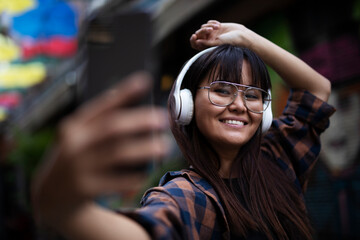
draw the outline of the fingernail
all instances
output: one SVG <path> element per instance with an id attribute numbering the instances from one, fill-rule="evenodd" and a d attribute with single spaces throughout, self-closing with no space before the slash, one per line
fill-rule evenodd
<path id="1" fill-rule="evenodd" d="M 138 72 L 133 74 L 132 74 L 129 79 L 132 88 L 133 88 L 136 90 L 143 90 L 147 89 L 151 86 L 152 82 L 151 75 L 145 72 Z"/>

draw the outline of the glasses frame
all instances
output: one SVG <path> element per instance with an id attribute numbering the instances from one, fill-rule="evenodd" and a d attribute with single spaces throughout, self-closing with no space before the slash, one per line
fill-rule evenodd
<path id="1" fill-rule="evenodd" d="M 230 105 L 234 102 L 236 98 L 239 94 L 237 93 L 241 92 L 244 93 L 249 90 L 250 89 L 255 89 L 259 90 L 268 96 L 268 99 L 264 98 L 263 101 L 263 106 L 265 106 L 262 111 L 254 111 L 248 108 L 246 99 L 245 94 L 242 95 L 242 98 L 247 109 L 248 110 L 251 112 L 256 113 L 261 113 L 265 112 L 269 105 L 272 100 L 270 97 L 270 94 L 264 90 L 260 88 L 246 85 L 230 82 L 220 80 L 218 81 L 214 81 L 210 83 L 210 86 L 197 87 L 199 88 L 197 89 L 208 89 L 208 98 L 210 102 L 214 105 L 222 107 L 225 107 Z M 210 91 L 211 85 L 215 84 L 217 83 L 222 83 L 229 84 L 235 87 L 237 90 L 236 94 L 232 97 L 232 101 L 228 104 L 224 105 L 214 103 L 211 99 L 210 96 Z M 244 87 L 245 89 L 246 90 L 242 90 L 237 87 Z M 265 103 L 265 102 L 267 102 L 266 106 Z"/>

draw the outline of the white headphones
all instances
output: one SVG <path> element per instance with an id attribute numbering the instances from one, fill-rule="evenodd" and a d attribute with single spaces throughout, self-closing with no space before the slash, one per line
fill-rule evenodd
<path id="1" fill-rule="evenodd" d="M 182 69 L 177 78 L 173 96 L 175 100 L 175 110 L 176 122 L 181 125 L 188 125 L 191 121 L 193 116 L 194 106 L 192 94 L 189 89 L 184 89 L 180 90 L 183 79 L 188 70 L 191 66 L 198 58 L 204 54 L 213 50 L 217 47 L 211 47 L 204 50 L 198 53 L 191 58 L 185 65 Z M 262 133 L 266 132 L 270 127 L 273 119 L 273 115 L 271 109 L 271 100 L 268 107 L 263 113 L 262 126 Z M 271 97 L 271 92 L 269 88 L 268 92 Z"/>

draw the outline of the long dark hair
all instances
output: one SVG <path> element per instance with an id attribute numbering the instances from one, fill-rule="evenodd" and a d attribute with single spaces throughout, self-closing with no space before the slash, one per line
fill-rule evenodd
<path id="1" fill-rule="evenodd" d="M 227 215 L 229 219 L 231 231 L 237 235 L 244 236 L 251 230 L 264 233 L 270 239 L 311 239 L 311 229 L 302 198 L 293 184 L 276 163 L 261 153 L 260 149 L 262 136 L 261 126 L 250 140 L 242 147 L 233 162 L 229 179 L 233 173 L 237 177 L 240 188 L 240 193 L 243 197 L 243 204 L 238 200 L 231 185 L 228 188 L 219 173 L 220 165 L 220 160 L 218 155 L 198 129 L 195 118 L 186 126 L 179 125 L 175 122 L 174 109 L 173 88 L 168 101 L 171 129 L 181 151 L 188 162 L 199 174 L 210 182 L 221 198 Z M 242 64 L 245 59 L 251 66 L 253 80 L 252 84 L 267 91 L 271 86 L 270 78 L 266 67 L 262 60 L 249 49 L 228 45 L 222 45 L 200 57 L 188 70 L 181 86 L 190 90 L 195 100 L 199 83 L 207 76 L 210 82 L 219 79 L 238 83 L 242 82 Z"/>

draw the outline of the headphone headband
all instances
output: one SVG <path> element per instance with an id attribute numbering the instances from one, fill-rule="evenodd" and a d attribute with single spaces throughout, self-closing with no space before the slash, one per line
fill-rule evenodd
<path id="1" fill-rule="evenodd" d="M 199 52 L 190 59 L 189 59 L 181 70 L 181 71 L 177 77 L 176 82 L 175 91 L 174 89 L 174 94 L 179 94 L 182 82 L 188 70 L 195 61 L 200 57 L 206 53 L 211 51 L 217 47 L 215 46 L 216 47 L 211 47 Z"/>

